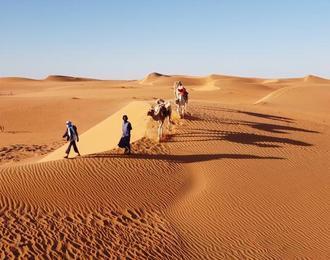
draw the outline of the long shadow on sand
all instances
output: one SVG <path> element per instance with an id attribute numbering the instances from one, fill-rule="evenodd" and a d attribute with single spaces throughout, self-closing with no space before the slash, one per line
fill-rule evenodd
<path id="1" fill-rule="evenodd" d="M 265 123 L 260 123 L 245 121 L 241 121 L 239 122 L 243 125 L 246 125 L 256 129 L 274 133 L 289 133 L 289 131 L 293 131 L 311 133 L 320 133 L 320 132 L 312 130 L 308 130 L 308 129 L 294 127 L 282 125 L 278 125 Z"/>
<path id="2" fill-rule="evenodd" d="M 292 139 L 272 136 L 263 135 L 252 133 L 247 133 L 207 129 L 189 129 L 189 132 L 175 134 L 168 142 L 185 142 L 194 141 L 192 142 L 201 141 L 224 141 L 222 140 L 249 145 L 254 145 L 260 147 L 265 147 L 272 148 L 281 147 L 280 143 L 281 144 L 287 144 L 299 146 L 312 146 L 312 144 L 305 142 Z"/>
<path id="3" fill-rule="evenodd" d="M 245 114 L 251 116 L 267 119 L 278 121 L 286 122 L 289 123 L 293 123 L 294 121 L 294 119 L 286 117 L 273 115 L 260 113 L 253 112 L 240 110 L 232 109 L 225 108 L 215 107 L 202 106 L 203 109 L 213 111 L 220 111 L 225 112 L 238 113 Z"/>
<path id="4" fill-rule="evenodd" d="M 264 156 L 259 156 L 248 154 L 207 154 L 185 155 L 159 154 L 133 154 L 129 155 L 119 154 L 112 154 L 103 153 L 99 154 L 94 154 L 82 157 L 85 158 L 131 158 L 135 159 L 154 160 L 159 160 L 172 162 L 179 163 L 186 163 L 201 162 L 214 160 L 225 159 L 269 159 L 278 160 L 285 159 L 280 157 Z"/>
<path id="5" fill-rule="evenodd" d="M 215 129 L 189 128 L 188 126 L 183 133 L 177 133 L 170 137 L 169 142 L 210 141 L 222 140 L 249 145 L 254 145 L 260 147 L 268 147 L 272 148 L 281 147 L 281 145 L 286 144 L 301 146 L 312 146 L 312 144 L 294 139 L 261 134 L 253 132 L 252 133 L 236 131 L 230 131 Z M 195 116 L 187 115 L 184 120 L 191 121 L 205 121 L 209 126 L 208 122 L 219 124 L 219 128 L 225 125 L 230 125 L 245 126 L 265 132 L 272 133 L 289 134 L 294 132 L 317 133 L 321 133 L 316 131 L 307 129 L 280 124 L 257 122 L 219 118 L 214 117 L 206 118 Z M 204 107 L 203 105 L 202 109 L 217 111 L 237 113 L 243 113 L 252 116 L 279 121 L 286 123 L 292 123 L 294 119 L 272 115 L 251 112 L 224 108 Z"/>
<path id="6" fill-rule="evenodd" d="M 256 129 L 261 130 L 266 132 L 277 133 L 287 134 L 291 132 L 295 132 L 316 133 L 320 133 L 320 132 L 312 130 L 301 128 L 283 125 L 265 123 L 248 121 L 238 120 L 234 120 L 222 119 L 220 120 L 211 120 L 214 122 L 225 125 L 238 125 L 247 126 Z M 192 121 L 204 121 L 200 118 L 196 119 L 198 117 L 194 117 L 194 119 L 190 120 L 190 118 L 187 118 L 187 120 Z"/>

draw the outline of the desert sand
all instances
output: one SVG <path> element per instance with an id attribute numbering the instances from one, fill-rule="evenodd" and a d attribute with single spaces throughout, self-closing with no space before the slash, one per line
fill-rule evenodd
<path id="1" fill-rule="evenodd" d="M 330 259 L 330 229 L 330 161 L 330 80 L 311 75 L 300 78 L 278 79 L 245 78 L 232 76 L 212 75 L 201 77 L 151 73 L 141 80 L 106 80 L 61 76 L 50 76 L 43 80 L 20 78 L 0 78 L 0 258 L 38 257 L 43 258 L 152 259 Z M 173 100 L 173 83 L 180 79 L 188 89 L 190 97 L 187 116 L 183 119 L 176 118 L 172 130 L 165 129 L 166 140 L 159 143 L 155 140 L 157 124 L 145 115 L 149 106 L 158 98 Z M 62 159 L 66 142 L 62 138 L 66 120 L 71 120 L 77 125 L 81 140 L 78 144 L 83 156 L 79 158 Z M 128 156 L 116 147 L 120 135 L 122 114 L 127 114 L 133 125 L 133 154 Z"/>

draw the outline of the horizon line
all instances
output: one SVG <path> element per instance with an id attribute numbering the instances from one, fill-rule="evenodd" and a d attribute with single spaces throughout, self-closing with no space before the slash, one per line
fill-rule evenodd
<path id="1" fill-rule="evenodd" d="M 137 81 L 142 80 L 154 74 L 157 74 L 154 76 L 181 77 L 190 77 L 203 78 L 213 76 L 231 77 L 240 78 L 264 79 L 293 79 L 311 77 L 316 77 L 321 78 L 326 80 L 330 80 L 330 78 L 324 77 L 317 74 L 306 74 L 301 76 L 275 77 L 270 77 L 248 76 L 244 76 L 229 74 L 224 74 L 212 73 L 204 75 L 184 74 L 168 74 L 157 72 L 152 72 L 147 74 L 143 77 L 138 79 L 136 78 L 129 79 L 107 78 L 102 78 L 71 74 L 72 75 L 64 74 L 49 74 L 44 77 L 40 78 L 36 78 L 27 76 L 14 75 L 4 76 L 0 76 L 0 79 L 13 79 L 15 78 L 25 80 L 30 80 L 41 81 L 57 77 L 74 81 L 80 79 L 88 81 L 88 80 L 93 81 L 93 80 L 98 81 L 111 81 L 109 80 L 118 81 Z"/>

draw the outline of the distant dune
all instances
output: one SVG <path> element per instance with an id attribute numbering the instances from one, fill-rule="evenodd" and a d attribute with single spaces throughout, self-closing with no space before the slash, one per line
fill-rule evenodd
<path id="1" fill-rule="evenodd" d="M 156 72 L 153 72 L 144 77 L 142 80 L 138 81 L 141 84 L 149 84 L 172 85 L 176 81 L 183 81 L 187 85 L 195 86 L 196 85 L 204 85 L 217 82 L 236 83 L 261 83 L 265 84 L 284 83 L 301 81 L 311 83 L 324 83 L 326 84 L 330 82 L 330 80 L 320 77 L 313 75 L 309 75 L 301 78 L 273 79 L 252 78 L 244 77 L 231 76 L 225 75 L 211 74 L 207 76 L 200 76 L 178 75 L 168 75 Z M 102 80 L 93 78 L 79 77 L 60 75 L 49 75 L 43 80 L 50 81 L 102 81 Z M 35 81 L 39 79 L 27 78 L 23 77 L 0 77 L 0 81 Z M 123 80 L 103 80 L 106 81 L 125 81 Z M 124 80 L 127 81 L 133 81 L 131 80 Z"/>
<path id="2" fill-rule="evenodd" d="M 24 81 L 22 82 L 27 81 L 38 81 L 35 79 L 20 77 L 0 77 L 0 82 L 20 82 Z"/>
<path id="3" fill-rule="evenodd" d="M 51 76 L 47 76 L 44 80 L 43 78 L 44 81 L 64 81 L 62 82 L 68 81 L 72 81 L 70 82 L 77 81 L 95 81 L 99 79 L 86 78 L 82 77 L 65 76 L 61 75 L 49 75 Z M 36 79 L 21 77 L 0 77 L 0 82 L 11 82 L 38 81 L 42 81 L 42 80 Z"/>
<path id="4" fill-rule="evenodd" d="M 319 83 L 323 84 L 321 83 L 329 84 L 330 82 L 330 80 L 316 76 L 312 75 L 309 75 L 303 78 L 304 83 L 305 82 L 310 83 Z"/>
<path id="5" fill-rule="evenodd" d="M 283 109 L 285 108 L 288 111 L 292 110 L 297 111 L 304 113 L 318 115 L 328 115 L 330 111 L 330 98 L 329 85 L 319 85 L 315 86 L 295 86 L 285 87 L 277 90 L 264 97 L 256 102 L 256 104 L 264 105 L 273 106 Z"/>
<path id="6" fill-rule="evenodd" d="M 79 77 L 66 76 L 60 75 L 51 75 L 47 77 L 46 76 L 45 80 L 50 81 L 94 81 L 98 79 L 87 78 Z"/>
<path id="7" fill-rule="evenodd" d="M 182 81 L 185 85 L 194 86 L 199 86 L 213 84 L 217 82 L 226 82 L 255 83 L 261 81 L 256 78 L 247 78 L 231 76 L 226 76 L 213 74 L 206 76 L 199 76 L 177 75 L 167 75 L 155 72 L 148 75 L 142 80 L 139 82 L 142 84 L 148 84 L 153 85 L 157 84 L 162 85 L 172 85 L 176 81 Z"/>

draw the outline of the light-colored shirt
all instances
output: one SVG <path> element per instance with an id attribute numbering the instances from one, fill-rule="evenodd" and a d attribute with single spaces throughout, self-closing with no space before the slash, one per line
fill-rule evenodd
<path id="1" fill-rule="evenodd" d="M 124 122 L 123 121 L 122 128 L 122 136 L 125 137 L 130 136 L 130 133 L 132 129 L 131 123 L 128 121 Z"/>

